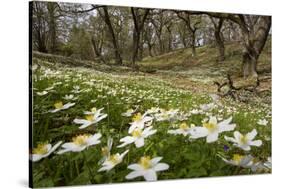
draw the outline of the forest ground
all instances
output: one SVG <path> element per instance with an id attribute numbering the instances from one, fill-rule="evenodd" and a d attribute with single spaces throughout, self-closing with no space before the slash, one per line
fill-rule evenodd
<path id="1" fill-rule="evenodd" d="M 144 148 L 135 148 L 131 144 L 129 155 L 125 158 L 124 162 L 111 171 L 102 174 L 97 170 L 102 166 L 98 163 L 101 159 L 100 147 L 89 148 L 82 153 L 70 153 L 63 155 L 54 154 L 40 162 L 33 163 L 34 186 L 39 187 L 101 183 L 126 182 L 125 176 L 129 173 L 127 166 L 135 160 L 146 154 L 162 156 L 165 163 L 169 164 L 171 168 L 164 173 L 159 175 L 159 180 L 166 179 L 171 179 L 261 173 L 268 173 L 272 170 L 253 171 L 232 166 L 225 163 L 222 158 L 230 159 L 235 154 L 251 154 L 257 161 L 266 162 L 268 157 L 271 157 L 271 44 L 269 40 L 259 60 L 258 67 L 259 78 L 262 79 L 257 91 L 264 91 L 261 96 L 250 93 L 242 94 L 247 100 L 243 102 L 237 101 L 230 98 L 221 99 L 219 104 L 210 110 L 204 110 L 202 114 L 193 113 L 212 101 L 209 95 L 217 92 L 213 81 L 223 82 L 229 72 L 236 86 L 243 85 L 254 81 L 243 79 L 241 75 L 241 50 L 239 44 L 226 44 L 226 60 L 222 63 L 217 62 L 217 51 L 215 47 L 209 46 L 197 48 L 197 56 L 192 58 L 190 49 L 182 49 L 159 56 L 145 58 L 142 62 L 138 62 L 139 71 L 135 71 L 129 67 L 108 65 L 34 52 L 32 69 L 33 77 L 33 145 L 48 141 L 54 144 L 61 140 L 65 142 L 83 132 L 101 132 L 103 137 L 100 145 L 105 146 L 109 136 L 114 139 L 113 151 L 123 152 L 116 147 L 122 137 L 128 135 L 128 127 L 131 119 L 120 115 L 131 108 L 137 108 L 139 112 L 145 112 L 154 106 L 168 110 L 178 109 L 188 116 L 188 124 L 200 125 L 204 119 L 210 115 L 214 115 L 222 120 L 233 116 L 233 122 L 237 125 L 236 130 L 246 133 L 256 129 L 258 133 L 258 138 L 264 143 L 259 147 L 255 147 L 249 152 L 244 152 L 223 139 L 224 135 L 220 135 L 219 140 L 213 144 L 206 144 L 205 139 L 187 140 L 182 136 L 174 136 L 168 133 L 168 129 L 173 128 L 174 124 L 163 121 L 155 121 L 154 126 L 158 133 L 147 139 Z M 83 111 L 90 110 L 94 106 L 102 109 L 108 116 L 94 127 L 90 127 L 82 130 L 74 123 L 74 119 L 81 117 Z M 67 102 L 65 96 L 73 93 L 75 99 L 70 99 L 75 103 L 74 107 L 54 113 L 50 112 L 57 101 Z M 264 126 L 257 123 L 262 119 L 269 121 Z M 230 148 L 225 151 L 224 146 L 228 146 Z M 179 117 L 175 124 L 182 119 Z M 232 136 L 228 132 L 225 136 Z M 91 168 L 86 167 L 91 164 Z"/>
<path id="2" fill-rule="evenodd" d="M 240 44 L 237 43 L 225 44 L 225 59 L 222 63 L 218 61 L 216 46 L 207 45 L 202 47 L 197 47 L 196 57 L 192 57 L 191 49 L 179 49 L 162 55 L 150 57 L 146 57 L 141 61 L 137 63 L 140 71 L 136 72 L 129 67 L 123 66 L 118 67 L 95 64 L 94 69 L 104 72 L 109 72 L 117 75 L 128 76 L 142 76 L 151 77 L 163 80 L 172 84 L 174 87 L 202 94 L 211 93 L 216 93 L 217 88 L 214 84 L 215 81 L 224 82 L 227 78 L 227 74 L 230 74 L 234 81 L 234 85 L 239 86 L 253 83 L 252 79 L 244 79 L 242 76 L 242 49 Z M 267 90 L 271 92 L 271 40 L 269 39 L 266 44 L 264 49 L 259 59 L 258 66 L 258 71 L 259 77 L 262 81 L 257 90 Z M 90 61 L 79 61 L 79 66 L 84 64 L 94 64 Z M 51 59 L 49 63 L 53 63 Z M 44 60 L 46 59 L 43 54 Z"/>

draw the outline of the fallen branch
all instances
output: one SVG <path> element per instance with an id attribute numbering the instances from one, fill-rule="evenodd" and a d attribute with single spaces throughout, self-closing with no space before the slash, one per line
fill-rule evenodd
<path id="1" fill-rule="evenodd" d="M 258 94 L 257 87 L 260 86 L 260 81 L 258 77 L 254 85 L 247 85 L 239 87 L 234 86 L 234 84 L 233 80 L 230 75 L 231 74 L 227 74 L 227 81 L 222 83 L 215 81 L 214 83 L 217 87 L 217 91 L 219 96 L 221 97 L 225 97 L 230 96 L 232 99 L 240 101 L 245 101 L 245 99 L 241 98 L 241 97 L 238 92 L 243 91 L 248 91 L 252 93 Z M 224 87 L 226 86 L 229 88 L 225 91 L 226 92 L 222 91 L 223 86 Z"/>

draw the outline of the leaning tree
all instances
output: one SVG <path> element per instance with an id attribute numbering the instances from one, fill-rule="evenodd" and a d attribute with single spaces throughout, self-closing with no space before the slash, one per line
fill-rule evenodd
<path id="1" fill-rule="evenodd" d="M 257 70 L 257 66 L 259 57 L 263 49 L 270 31 L 271 27 L 271 16 L 246 15 L 238 14 L 227 14 L 211 13 L 207 13 L 208 15 L 219 18 L 224 18 L 230 20 L 235 23 L 238 24 L 242 34 L 243 46 L 243 57 L 242 61 L 243 67 L 243 75 L 246 79 L 246 77 L 258 77 Z M 199 13 L 194 13 L 197 14 Z"/>

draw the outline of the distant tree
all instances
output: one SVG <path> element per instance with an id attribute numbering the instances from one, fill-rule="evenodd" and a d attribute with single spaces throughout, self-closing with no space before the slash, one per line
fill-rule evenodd
<path id="1" fill-rule="evenodd" d="M 57 4 L 58 3 L 52 2 L 47 2 L 48 18 L 48 23 L 49 33 L 48 31 L 49 37 L 49 49 L 50 53 L 54 53 L 57 52 L 58 48 L 57 36 L 57 20 L 60 15 L 57 14 L 58 9 Z"/>
<path id="2" fill-rule="evenodd" d="M 90 19 L 90 25 L 89 32 L 91 35 L 91 41 L 95 55 L 95 58 L 105 63 L 106 62 L 103 56 L 103 49 L 105 41 L 105 29 L 106 27 L 102 19 L 98 14 L 98 12 L 95 13 L 98 15 L 94 16 L 91 16 Z"/>
<path id="3" fill-rule="evenodd" d="M 47 10 L 46 3 L 42 2 L 33 2 L 33 16 L 32 20 L 33 24 L 32 23 L 33 37 L 33 42 L 34 46 L 38 51 L 47 53 L 47 38 L 48 36 L 47 31 L 48 27 L 47 16 Z"/>
<path id="4" fill-rule="evenodd" d="M 138 55 L 138 54 L 140 47 L 140 43 L 141 37 L 143 30 L 143 29 L 145 22 L 150 10 L 149 9 L 145 9 L 135 8 L 131 7 L 131 11 L 134 25 L 133 36 L 133 49 L 132 60 L 132 64 L 135 65 L 136 60 L 140 60 L 140 58 Z"/>
<path id="5" fill-rule="evenodd" d="M 86 30 L 87 26 L 83 25 L 79 26 L 77 26 L 74 24 L 70 33 L 68 44 L 70 46 L 72 54 L 70 55 L 75 58 L 89 60 L 93 60 L 94 58 L 93 50 L 91 44 L 91 36 Z"/>
<path id="6" fill-rule="evenodd" d="M 98 8 L 99 13 L 103 18 L 108 28 L 109 33 L 111 38 L 114 49 L 115 59 L 115 63 L 119 65 L 123 64 L 122 63 L 122 60 L 120 51 L 119 47 L 115 34 L 110 18 L 110 16 L 108 12 L 108 8 L 105 6 L 103 7 L 102 8 L 103 11 L 102 11 L 99 9 Z"/>
<path id="7" fill-rule="evenodd" d="M 224 61 L 225 57 L 225 51 L 223 35 L 222 36 L 221 30 L 223 25 L 224 19 L 222 18 L 218 18 L 218 19 L 211 17 L 210 18 L 213 24 L 214 28 L 214 34 L 216 45 L 218 49 L 218 55 L 219 53 L 218 60 L 221 61 L 219 62 Z"/>
<path id="8" fill-rule="evenodd" d="M 155 31 L 155 34 L 158 40 L 158 48 L 159 54 L 161 54 L 165 53 L 165 41 L 164 36 L 165 30 L 165 26 L 171 22 L 173 18 L 171 15 L 170 17 L 168 13 L 167 15 L 167 11 L 163 10 L 159 10 L 155 9 L 152 13 L 152 17 L 151 22 L 154 27 Z"/>
<path id="9" fill-rule="evenodd" d="M 178 17 L 184 21 L 187 27 L 187 29 L 191 37 L 191 44 L 192 52 L 192 56 L 196 56 L 196 49 L 195 51 L 196 45 L 196 31 L 197 31 L 199 27 L 198 27 L 201 22 L 200 16 L 194 19 L 191 19 L 191 14 L 189 12 L 185 11 L 176 11 Z"/>
<path id="10" fill-rule="evenodd" d="M 151 22 L 151 17 L 149 17 L 147 22 L 145 24 L 143 35 L 144 43 L 147 44 L 148 51 L 148 55 L 151 57 L 153 57 L 154 56 L 152 50 L 153 52 L 153 48 L 155 45 L 156 41 L 156 37 L 154 35 L 155 31 L 154 30 L 153 24 Z"/>
<path id="11" fill-rule="evenodd" d="M 271 17 L 269 16 L 241 15 L 243 14 L 228 14 L 210 13 L 206 13 L 215 17 L 228 19 L 239 25 L 242 34 L 243 46 L 243 56 L 242 60 L 243 68 L 243 77 L 258 77 L 257 70 L 257 65 L 259 57 L 263 49 L 268 37 L 271 26 Z"/>

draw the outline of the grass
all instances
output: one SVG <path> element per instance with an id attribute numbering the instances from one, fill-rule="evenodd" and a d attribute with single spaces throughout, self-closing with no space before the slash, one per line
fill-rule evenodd
<path id="1" fill-rule="evenodd" d="M 220 81 L 225 80 L 228 73 L 232 75 L 239 82 L 242 77 L 241 73 L 242 63 L 242 49 L 240 44 L 236 43 L 225 44 L 225 61 L 221 62 L 217 62 L 217 49 L 213 46 L 209 45 L 196 48 L 197 56 L 192 58 L 191 49 L 181 49 L 165 54 L 153 57 L 146 58 L 141 62 L 138 63 L 143 70 L 150 69 L 158 70 L 155 75 L 162 79 L 171 81 L 175 85 L 181 88 L 196 92 L 200 92 L 207 93 L 205 92 L 213 93 L 217 90 L 213 83 L 215 81 Z M 266 44 L 263 51 L 260 56 L 258 64 L 258 71 L 260 78 L 271 76 L 271 39 L 269 39 Z M 263 85 L 267 86 L 267 89 L 271 88 L 271 80 L 270 83 L 266 83 Z"/>
<path id="2" fill-rule="evenodd" d="M 98 132 L 102 134 L 101 143 L 90 147 L 81 152 L 70 152 L 59 155 L 54 153 L 38 162 L 33 162 L 33 177 L 34 187 L 40 187 L 107 183 L 130 182 L 124 178 L 130 171 L 127 166 L 137 161 L 141 156 L 148 155 L 152 157 L 159 156 L 163 157 L 162 161 L 170 166 L 169 170 L 158 173 L 158 180 L 170 179 L 204 177 L 264 173 L 270 173 L 271 169 L 263 169 L 255 172 L 250 169 L 230 165 L 224 162 L 221 157 L 231 159 L 234 154 L 251 155 L 255 157 L 255 161 L 266 162 L 271 155 L 271 104 L 263 102 L 261 98 L 256 98 L 259 103 L 251 104 L 240 103 L 229 99 L 222 99 L 212 110 L 204 111 L 200 114 L 190 113 L 194 110 L 199 109 L 201 105 L 211 103 L 213 99 L 209 97 L 211 81 L 219 79 L 221 74 L 239 57 L 237 45 L 227 47 L 227 60 L 222 64 L 215 63 L 215 49 L 206 47 L 197 48 L 198 58 L 190 58 L 187 50 L 180 50 L 160 56 L 145 59 L 140 66 L 154 66 L 158 69 L 156 74 L 147 74 L 131 72 L 118 72 L 114 71 L 109 73 L 98 71 L 91 68 L 78 67 L 74 68 L 60 64 L 51 64 L 45 60 L 37 59 L 33 66 L 33 141 L 34 147 L 39 143 L 46 142 L 54 144 L 60 141 L 67 142 L 77 135 L 87 133 L 93 134 Z M 223 136 L 234 136 L 232 131 L 220 134 L 218 140 L 213 143 L 206 143 L 206 138 L 191 139 L 187 136 L 169 134 L 168 130 L 173 129 L 173 126 L 184 121 L 188 124 L 202 125 L 202 121 L 212 115 L 225 120 L 232 115 L 232 122 L 237 125 L 235 129 L 243 133 L 249 132 L 253 129 L 257 130 L 258 134 L 256 138 L 262 140 L 263 144 L 259 147 L 252 147 L 251 151 L 243 151 L 225 140 Z M 177 118 L 172 121 L 153 121 L 152 125 L 157 132 L 145 140 L 145 145 L 138 149 L 132 144 L 122 148 L 117 148 L 120 139 L 128 135 L 128 129 L 132 121 L 131 117 L 124 117 L 120 115 L 131 108 L 137 108 L 137 112 L 143 113 L 154 106 L 168 110 L 173 109 L 179 109 L 184 118 Z M 106 144 L 109 137 L 113 138 L 112 153 L 121 153 L 129 149 L 128 153 L 120 164 L 108 172 L 98 172 L 103 157 L 101 150 Z M 108 114 L 107 118 L 93 126 L 83 129 L 78 129 L 78 125 L 72 121 L 76 118 L 83 118 L 83 112 L 89 110 L 94 107 L 103 109 L 104 113 Z M 56 101 L 69 102 L 75 102 L 74 107 L 54 113 L 49 113 Z M 261 56 L 261 68 L 268 68 L 267 52 Z M 268 122 L 267 126 L 262 126 L 257 123 L 260 119 L 266 119 Z M 64 100 L 65 95 L 73 94 L 76 100 Z M 80 86 L 80 92 L 74 93 L 74 86 Z M 181 67 L 167 71 L 172 65 Z M 38 94 L 43 91 L 48 91 L 43 97 Z M 139 177 L 131 181 L 142 181 L 143 177 Z M 213 64 L 217 68 L 209 68 Z M 237 66 L 233 65 L 230 70 Z"/>

